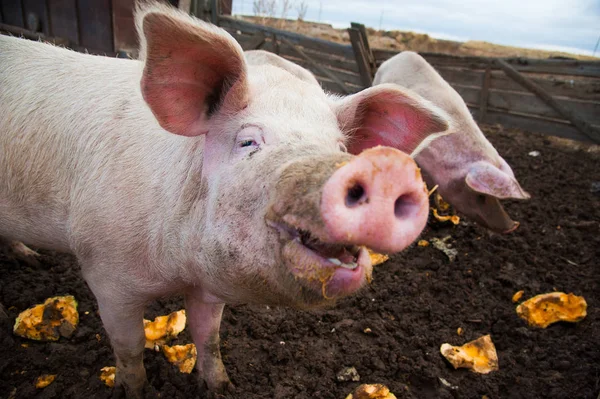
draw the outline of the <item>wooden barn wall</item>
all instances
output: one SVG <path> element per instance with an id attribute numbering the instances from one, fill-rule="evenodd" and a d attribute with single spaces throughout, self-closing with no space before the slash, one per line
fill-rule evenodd
<path id="1" fill-rule="evenodd" d="M 114 53 L 111 0 L 0 0 L 1 23 L 15 27 L 26 29 L 32 32 L 40 33 L 45 36 L 66 39 L 66 45 L 76 49 L 85 49 L 93 53 Z"/>

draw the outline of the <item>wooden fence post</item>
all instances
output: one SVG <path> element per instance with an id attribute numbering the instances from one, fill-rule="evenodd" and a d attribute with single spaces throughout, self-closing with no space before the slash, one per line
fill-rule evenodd
<path id="1" fill-rule="evenodd" d="M 215 25 L 219 25 L 220 7 L 220 0 L 211 0 L 211 23 Z"/>
<path id="2" fill-rule="evenodd" d="M 582 133 L 596 143 L 600 143 L 600 133 L 574 111 L 565 107 L 560 104 L 547 92 L 530 79 L 524 76 L 506 62 L 501 59 L 496 59 L 495 62 L 507 75 L 525 88 L 529 90 L 549 106 L 555 110 L 563 117 L 569 121 Z"/>
<path id="3" fill-rule="evenodd" d="M 362 84 L 366 87 L 370 87 L 372 84 L 372 78 L 373 76 L 369 60 L 367 51 L 364 46 L 359 29 L 353 28 L 348 28 L 348 31 L 358 67 L 361 78 Z"/>
<path id="4" fill-rule="evenodd" d="M 491 77 L 491 66 L 488 65 L 485 71 L 482 84 L 482 88 L 480 96 L 479 112 L 478 119 L 479 123 L 484 123 L 486 117 L 488 104 L 489 92 Z"/>
<path id="5" fill-rule="evenodd" d="M 275 33 L 272 33 L 272 40 L 274 52 L 276 55 L 280 55 L 280 48 L 277 36 Z"/>
<path id="6" fill-rule="evenodd" d="M 367 34 L 365 25 L 355 22 L 351 22 L 351 28 L 357 29 L 359 30 L 363 45 L 366 51 L 369 63 L 371 70 L 371 76 L 373 77 L 376 70 L 376 63 L 374 55 L 370 47 Z"/>

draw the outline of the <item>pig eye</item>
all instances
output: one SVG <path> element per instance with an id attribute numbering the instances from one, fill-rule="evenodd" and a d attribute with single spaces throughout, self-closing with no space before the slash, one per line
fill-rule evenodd
<path id="1" fill-rule="evenodd" d="M 239 146 L 243 148 L 244 147 L 256 146 L 258 145 L 255 140 L 249 139 L 248 140 L 244 140 L 239 143 Z"/>

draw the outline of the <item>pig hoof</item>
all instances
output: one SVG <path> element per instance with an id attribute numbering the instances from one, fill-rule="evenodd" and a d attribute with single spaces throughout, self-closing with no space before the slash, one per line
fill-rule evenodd
<path id="1" fill-rule="evenodd" d="M 40 254 L 26 246 L 27 245 L 17 241 L 15 241 L 10 244 L 10 250 L 15 258 L 19 261 L 25 263 L 27 266 L 36 268 L 41 265 L 39 260 Z"/>

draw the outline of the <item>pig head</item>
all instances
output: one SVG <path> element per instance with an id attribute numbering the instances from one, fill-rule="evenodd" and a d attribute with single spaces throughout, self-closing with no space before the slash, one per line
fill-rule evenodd
<path id="1" fill-rule="evenodd" d="M 473 119 L 465 103 L 457 92 L 417 53 L 405 51 L 384 62 L 375 75 L 374 84 L 393 83 L 409 89 L 429 100 L 448 113 L 451 134 L 437 139 L 415 155 L 415 159 L 423 171 L 424 178 L 430 187 L 437 185 L 442 197 L 460 211 L 481 225 L 496 232 L 509 233 L 520 225 L 509 217 L 499 201 L 505 199 L 529 199 L 529 194 L 523 190 L 517 181 L 510 167 L 485 137 Z"/>
<path id="2" fill-rule="evenodd" d="M 80 54 L 40 43 L 0 35 L 0 188 L 0 237 L 75 254 L 84 277 L 97 300 L 100 314 L 114 350 L 117 367 L 116 378 L 130 396 L 140 396 L 145 382 L 143 312 L 147 303 L 159 297 L 184 293 L 191 333 L 198 351 L 197 370 L 203 385 L 220 392 L 231 387 L 219 353 L 219 326 L 224 303 L 257 303 L 307 308 L 326 304 L 356 291 L 370 280 L 371 264 L 363 245 L 385 253 L 400 251 L 416 238 L 427 221 L 427 198 L 419 169 L 407 154 L 448 127 L 444 113 L 418 96 L 386 84 L 343 98 L 328 96 L 314 82 L 288 70 L 285 63 L 246 60 L 239 45 L 224 31 L 159 4 L 137 10 L 136 23 L 141 41 L 140 60 L 126 60 Z M 27 69 L 27 79 L 17 73 Z"/>

